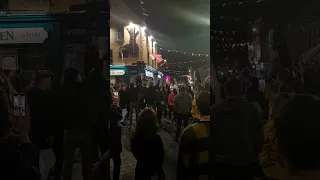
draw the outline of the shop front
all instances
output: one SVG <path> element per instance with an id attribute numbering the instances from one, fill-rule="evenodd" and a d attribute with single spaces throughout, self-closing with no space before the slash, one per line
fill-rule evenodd
<path id="1" fill-rule="evenodd" d="M 153 82 L 154 86 L 155 85 L 161 86 L 163 82 L 163 73 L 162 73 L 159 71 L 157 71 L 152 68 L 147 67 L 146 69 L 145 67 L 145 76 L 147 81 L 149 82 Z"/>
<path id="2" fill-rule="evenodd" d="M 0 16 L 0 65 L 1 69 L 8 69 L 12 70 L 20 68 L 25 77 L 26 82 L 31 80 L 32 74 L 36 71 L 49 70 L 55 74 L 60 74 L 61 69 L 60 67 L 62 60 L 60 44 L 60 25 L 53 16 L 47 14 L 25 15 L 17 14 L 19 15 L 6 15 Z"/>
<path id="3" fill-rule="evenodd" d="M 128 73 L 128 69 L 124 66 L 110 66 L 110 84 L 117 85 L 119 88 L 121 83 L 122 85 L 123 83 L 127 84 L 131 81 L 130 80 Z"/>

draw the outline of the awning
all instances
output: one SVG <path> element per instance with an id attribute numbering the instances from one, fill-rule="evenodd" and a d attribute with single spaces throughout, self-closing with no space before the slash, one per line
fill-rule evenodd
<path id="1" fill-rule="evenodd" d="M 163 61 L 162 55 L 158 54 L 153 54 L 152 56 L 153 56 L 155 60 L 156 58 L 156 62 L 159 63 Z"/>

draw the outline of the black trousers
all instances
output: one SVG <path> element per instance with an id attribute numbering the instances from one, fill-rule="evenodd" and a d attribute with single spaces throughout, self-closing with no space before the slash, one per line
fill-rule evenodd
<path id="1" fill-rule="evenodd" d="M 172 116 L 173 110 L 173 106 L 168 106 L 169 108 L 169 119 L 170 121 Z"/>
<path id="2" fill-rule="evenodd" d="M 54 170 L 55 171 L 51 172 L 55 174 L 51 174 L 55 177 L 55 180 L 59 180 L 61 176 L 62 172 L 63 164 L 63 155 L 64 151 L 63 146 L 64 133 L 62 129 L 60 132 L 54 135 L 53 148 L 53 152 L 55 156 L 56 160 L 55 161 Z"/>
<path id="3" fill-rule="evenodd" d="M 103 129 L 102 125 L 101 127 L 95 127 L 92 133 L 93 133 L 92 142 L 93 148 L 92 153 L 93 161 L 95 161 L 95 162 L 100 160 L 99 155 L 99 150 L 101 155 L 101 156 L 107 152 L 110 148 L 109 141 L 110 141 L 109 132 L 107 129 Z"/>
<path id="4" fill-rule="evenodd" d="M 113 165 L 113 180 L 119 180 L 120 176 L 121 160 L 121 153 L 112 153 Z"/>
<path id="5" fill-rule="evenodd" d="M 157 105 L 157 117 L 158 123 L 161 127 L 162 124 L 162 121 L 161 120 L 164 106 L 162 105 Z"/>
<path id="6" fill-rule="evenodd" d="M 189 121 L 190 114 L 177 114 L 177 121 L 176 125 L 177 129 L 176 134 L 176 141 L 180 136 L 180 135 L 182 123 L 183 121 L 183 125 L 185 129 L 188 125 L 188 119 Z"/>
<path id="7" fill-rule="evenodd" d="M 214 179 L 217 180 L 240 180 L 253 180 L 254 178 L 254 171 L 253 166 L 236 166 L 219 163 L 217 163 L 215 164 L 214 175 Z"/>

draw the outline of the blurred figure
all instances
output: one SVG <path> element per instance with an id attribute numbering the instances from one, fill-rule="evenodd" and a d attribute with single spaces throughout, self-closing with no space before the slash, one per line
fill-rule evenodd
<path id="1" fill-rule="evenodd" d="M 197 94 L 195 91 L 194 96 L 194 98 L 192 104 L 192 108 L 191 112 L 193 119 L 193 123 L 195 123 L 199 122 L 200 118 L 200 115 L 197 109 L 196 100 Z"/>
<path id="2" fill-rule="evenodd" d="M 122 147 L 121 140 L 121 131 L 120 122 L 122 119 L 122 110 L 120 106 L 119 105 L 119 99 L 118 97 L 114 97 L 112 93 L 111 95 L 110 104 L 111 104 L 110 109 L 110 115 L 109 119 L 110 123 L 110 131 L 109 136 L 110 142 L 111 156 L 113 160 L 113 180 L 119 180 L 120 176 L 121 158 Z"/>
<path id="3" fill-rule="evenodd" d="M 147 107 L 152 108 L 155 110 L 156 110 L 156 87 L 153 86 L 153 83 L 150 83 L 149 87 L 146 90 L 145 95 Z"/>
<path id="4" fill-rule="evenodd" d="M 169 92 L 166 86 L 163 86 L 162 89 L 162 95 L 164 99 L 164 117 L 167 118 L 168 103 L 168 98 L 170 91 Z"/>
<path id="5" fill-rule="evenodd" d="M 179 150 L 177 168 L 177 180 L 186 180 L 207 179 L 212 179 L 212 175 L 211 152 L 211 144 L 212 144 L 210 136 L 210 94 L 207 92 L 200 92 L 195 96 L 196 104 L 195 110 L 200 114 L 199 122 L 189 126 L 184 130 L 181 137 L 181 141 L 179 146 Z"/>
<path id="6" fill-rule="evenodd" d="M 28 135 L 30 126 L 30 117 L 28 109 L 26 109 L 26 115 L 23 117 L 12 117 L 13 113 L 10 107 L 7 94 L 1 89 L 0 92 L 0 130 L 0 155 L 1 175 L 4 179 L 17 180 L 25 179 L 40 180 L 41 176 L 39 169 L 39 154 L 37 148 L 33 145 L 32 145 Z"/>
<path id="7" fill-rule="evenodd" d="M 283 166 L 282 162 L 279 162 L 276 142 L 277 142 L 276 136 L 274 119 L 275 119 L 280 116 L 282 111 L 283 111 L 287 104 L 290 97 L 286 94 L 284 94 L 280 93 L 276 98 L 274 102 L 272 107 L 274 111 L 272 112 L 271 119 L 265 126 L 264 131 L 264 143 L 262 151 L 260 154 L 260 163 L 263 169 L 265 175 L 269 178 L 283 180 L 291 180 L 291 178 L 288 172 L 288 169 L 284 166 Z"/>
<path id="8" fill-rule="evenodd" d="M 133 136 L 131 142 L 131 149 L 133 154 L 137 161 L 135 172 L 135 179 L 138 180 L 151 180 L 149 179 L 165 180 L 165 176 L 162 167 L 164 160 L 164 150 L 162 140 L 160 136 L 157 132 L 158 132 L 157 119 L 156 112 L 151 108 L 145 108 L 140 114 L 137 123 L 136 131 Z"/>
<path id="9" fill-rule="evenodd" d="M 162 127 L 162 122 L 161 120 L 163 111 L 165 107 L 165 103 L 164 102 L 165 100 L 162 89 L 160 86 L 157 90 L 156 96 L 156 100 L 157 114 L 157 118 L 159 126 Z"/>
<path id="10" fill-rule="evenodd" d="M 320 139 L 319 132 L 320 124 L 319 119 L 320 101 L 318 97 L 307 95 L 297 95 L 289 100 L 288 103 L 279 116 L 275 118 L 275 134 L 277 139 L 276 144 L 279 162 L 283 165 L 288 168 L 290 175 L 296 175 L 298 180 L 313 180 L 320 179 L 319 153 L 320 149 L 317 143 Z"/>
<path id="11" fill-rule="evenodd" d="M 186 93 L 186 89 L 183 85 L 180 89 L 180 93 L 175 96 L 174 99 L 174 109 L 176 109 L 177 115 L 177 121 L 176 125 L 177 129 L 176 134 L 175 141 L 179 141 L 179 138 L 181 129 L 182 121 L 185 128 L 188 126 L 188 122 L 189 118 L 191 115 L 192 103 L 192 99 L 190 95 Z"/>
<path id="12" fill-rule="evenodd" d="M 49 173 L 54 164 L 54 159 L 52 145 L 53 137 L 54 133 L 52 127 L 55 122 L 54 102 L 52 94 L 50 94 L 52 82 L 52 74 L 48 72 L 42 72 L 44 73 L 37 72 L 35 76 L 35 86 L 30 89 L 27 93 L 27 101 L 30 108 L 31 126 L 30 138 L 34 145 L 38 148 L 40 155 L 40 171 L 42 175 L 42 180 L 46 180 Z"/>
<path id="13" fill-rule="evenodd" d="M 61 90 L 59 95 L 59 99 L 58 103 L 60 120 L 64 123 L 64 151 L 63 180 L 71 180 L 72 176 L 72 169 L 74 161 L 74 155 L 77 148 L 79 148 L 81 153 L 82 161 L 82 171 L 84 180 L 89 180 L 91 177 L 91 165 L 92 161 L 91 157 L 92 139 L 92 125 L 90 121 L 89 121 L 88 102 L 87 92 L 86 92 L 81 80 L 79 72 L 74 68 L 70 67 L 65 70 L 64 74 L 64 78 Z"/>
<path id="14" fill-rule="evenodd" d="M 224 86 L 227 99 L 211 107 L 211 117 L 215 118 L 212 122 L 212 135 L 215 158 L 214 160 L 215 164 L 214 175 L 216 180 L 234 179 L 241 180 L 253 180 L 257 169 L 259 166 L 259 159 L 258 157 L 263 145 L 263 133 L 261 123 L 261 117 L 257 109 L 247 102 L 241 97 L 242 93 L 242 84 L 240 80 L 234 78 L 227 81 Z"/>
<path id="15" fill-rule="evenodd" d="M 174 90 L 169 94 L 168 99 L 169 115 L 169 119 L 172 123 L 175 122 L 176 122 L 176 115 L 174 111 L 174 99 L 177 94 L 177 90 L 176 89 L 172 89 Z M 173 120 L 171 120 L 171 117 L 173 113 Z"/>
<path id="16" fill-rule="evenodd" d="M 123 117 L 126 117 L 127 116 L 129 112 L 128 111 L 126 112 L 127 114 L 124 113 L 127 108 L 129 100 L 127 89 L 127 87 L 124 83 L 123 85 L 122 83 L 121 88 L 118 92 L 120 102 L 119 104 L 122 109 L 122 113 Z M 122 126 L 125 126 L 125 119 L 123 119 L 121 123 Z"/>
<path id="17" fill-rule="evenodd" d="M 135 110 L 136 118 L 137 120 L 138 116 L 139 112 L 140 112 L 139 105 L 139 91 L 137 87 L 136 88 L 132 82 L 128 91 L 129 102 L 130 100 L 129 105 L 130 108 L 129 113 L 129 117 L 130 123 L 128 127 L 128 129 L 131 129 L 132 127 L 132 122 L 133 110 Z"/>

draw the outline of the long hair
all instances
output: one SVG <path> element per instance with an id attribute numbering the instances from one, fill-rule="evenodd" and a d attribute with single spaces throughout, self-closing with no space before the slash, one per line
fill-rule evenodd
<path id="1" fill-rule="evenodd" d="M 137 137 L 144 137 L 146 138 L 151 137 L 157 133 L 158 132 L 157 119 L 156 112 L 151 108 L 145 108 L 140 114 L 137 120 L 136 132 L 135 132 L 134 136 Z"/>

